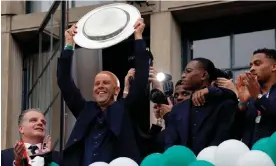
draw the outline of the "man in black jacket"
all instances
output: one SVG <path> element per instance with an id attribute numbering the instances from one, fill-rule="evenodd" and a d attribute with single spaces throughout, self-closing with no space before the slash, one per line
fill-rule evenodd
<path id="1" fill-rule="evenodd" d="M 138 147 L 136 143 L 135 134 L 133 128 L 132 120 L 130 117 L 134 114 L 130 108 L 143 94 L 148 84 L 149 70 L 149 57 L 147 53 L 145 43 L 142 39 L 142 35 L 145 25 L 142 18 L 136 22 L 134 35 L 135 37 L 135 64 L 135 78 L 126 98 L 117 100 L 117 97 L 120 91 L 120 87 L 118 79 L 113 73 L 107 71 L 103 71 L 96 75 L 94 83 L 93 95 L 96 101 L 86 101 L 82 96 L 79 89 L 76 86 L 71 76 L 71 66 L 73 54 L 73 44 L 74 46 L 73 36 L 77 33 L 75 24 L 65 32 L 66 42 L 66 46 L 58 62 L 57 76 L 58 84 L 63 95 L 67 105 L 77 120 L 73 130 L 64 150 L 63 159 L 64 165 L 69 166 L 87 166 L 92 163 L 98 161 L 109 162 L 118 157 L 128 157 L 139 163 L 141 159 Z"/>

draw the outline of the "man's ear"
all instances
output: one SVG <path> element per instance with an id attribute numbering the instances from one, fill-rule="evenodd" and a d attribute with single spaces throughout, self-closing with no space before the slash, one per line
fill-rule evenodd
<path id="1" fill-rule="evenodd" d="M 275 72 L 276 70 L 276 64 L 275 62 L 272 66 L 272 71 Z"/>
<path id="2" fill-rule="evenodd" d="M 118 96 L 120 92 L 120 87 L 115 87 L 115 95 Z"/>
<path id="3" fill-rule="evenodd" d="M 20 134 L 24 134 L 23 127 L 20 125 L 18 129 Z"/>
<path id="4" fill-rule="evenodd" d="M 204 71 L 202 75 L 201 81 L 202 80 L 208 80 L 209 78 L 209 76 L 208 72 Z"/>

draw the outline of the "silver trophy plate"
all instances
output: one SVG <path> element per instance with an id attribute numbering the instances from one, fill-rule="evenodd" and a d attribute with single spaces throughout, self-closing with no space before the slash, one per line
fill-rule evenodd
<path id="1" fill-rule="evenodd" d="M 77 24 L 77 33 L 74 38 L 75 42 L 80 46 L 85 48 L 94 49 L 100 49 L 109 47 L 114 45 L 124 40 L 130 36 L 134 31 L 134 25 L 137 20 L 141 17 L 140 13 L 134 6 L 126 4 L 121 4 L 115 3 L 117 4 L 113 4 L 102 6 L 91 11 L 81 18 Z"/>

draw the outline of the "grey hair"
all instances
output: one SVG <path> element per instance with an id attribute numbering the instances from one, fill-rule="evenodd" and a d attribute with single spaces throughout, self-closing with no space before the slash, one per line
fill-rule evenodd
<path id="1" fill-rule="evenodd" d="M 18 118 L 18 125 L 20 125 L 21 124 L 26 113 L 30 112 L 31 111 L 35 111 L 40 113 L 44 115 L 44 113 L 38 108 L 29 108 L 29 109 L 22 111 Z"/>

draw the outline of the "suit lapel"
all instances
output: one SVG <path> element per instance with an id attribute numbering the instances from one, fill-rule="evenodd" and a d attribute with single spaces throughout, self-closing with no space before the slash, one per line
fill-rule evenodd
<path id="1" fill-rule="evenodd" d="M 123 100 L 121 100 L 114 103 L 109 107 L 108 108 L 106 113 L 107 121 L 109 127 L 114 134 L 118 137 L 119 137 L 122 126 L 123 115 L 125 110 L 124 109 L 124 105 Z"/>

